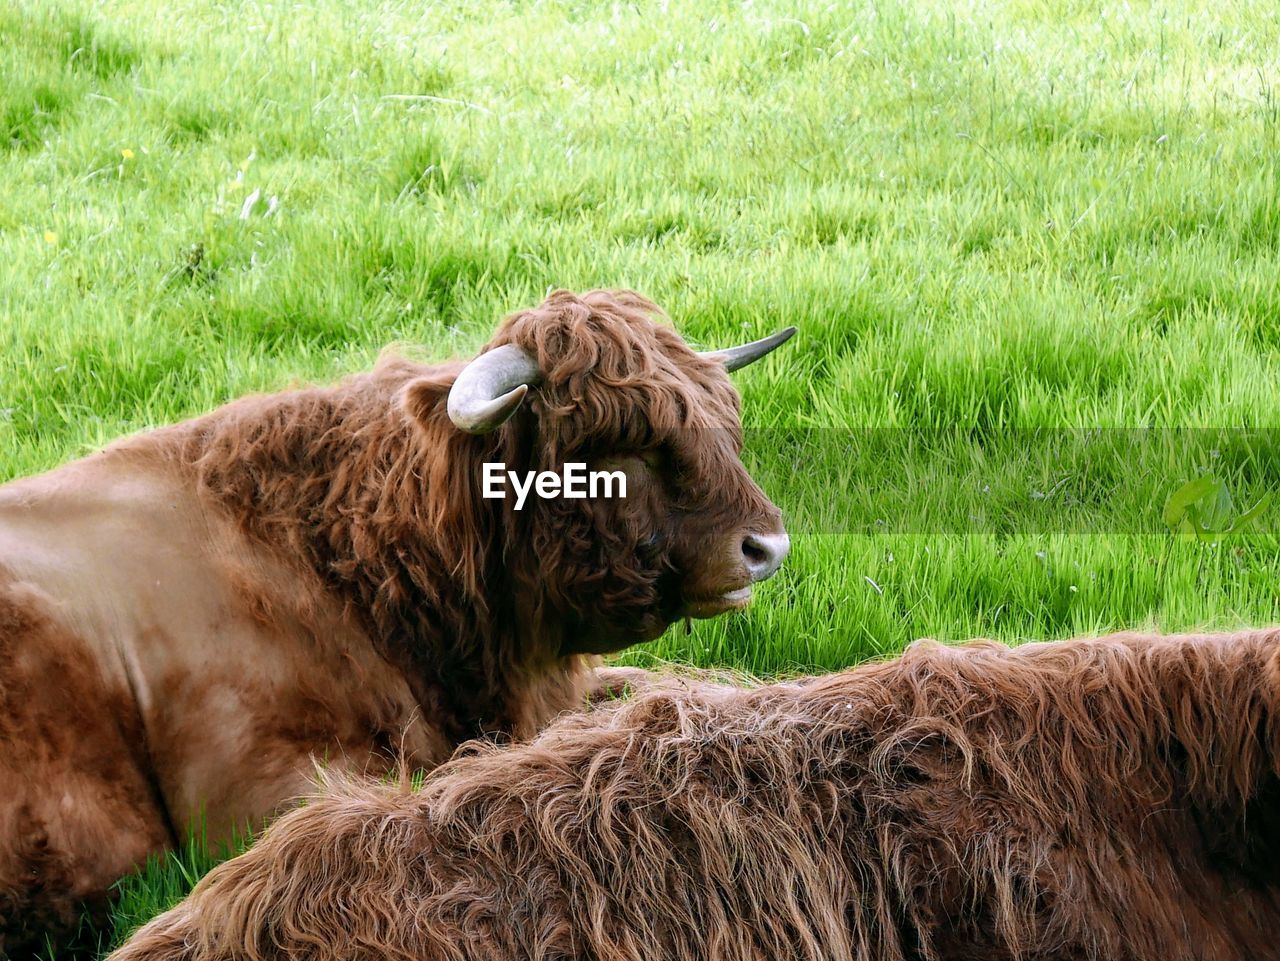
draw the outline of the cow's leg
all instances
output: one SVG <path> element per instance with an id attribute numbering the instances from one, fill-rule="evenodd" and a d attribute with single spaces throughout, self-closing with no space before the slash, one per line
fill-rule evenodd
<path id="1" fill-rule="evenodd" d="M 17 585 L 0 585 L 0 956 L 24 957 L 48 939 L 57 942 L 74 933 L 85 916 L 105 915 L 111 885 L 151 853 L 165 849 L 172 840 L 162 802 L 146 775 L 146 740 L 125 680 L 91 653 L 91 647 L 48 615 L 49 606 L 37 593 Z"/>
<path id="2" fill-rule="evenodd" d="M 0 955 L 22 956 L 49 940 L 56 943 L 75 936 L 85 922 L 100 928 L 107 914 L 110 887 L 149 855 L 163 850 L 170 843 L 162 814 L 151 805 L 140 780 L 126 771 L 109 779 L 70 770 L 61 764 L 47 764 L 18 771 L 0 762 L 0 783 L 15 786 L 0 799 Z"/>
<path id="3" fill-rule="evenodd" d="M 588 701 L 593 704 L 617 699 L 647 688 L 663 675 L 656 672 L 641 668 L 618 666 L 600 666 L 594 670 L 592 680 L 586 691 Z"/>
<path id="4" fill-rule="evenodd" d="M 696 668 L 684 665 L 676 665 L 660 671 L 634 667 L 605 665 L 595 668 L 593 678 L 586 691 L 588 701 L 592 705 L 621 698 L 659 686 L 670 686 L 675 685 L 683 687 L 708 685 L 721 686 L 740 686 L 751 679 L 744 675 L 740 675 L 724 670 Z"/>

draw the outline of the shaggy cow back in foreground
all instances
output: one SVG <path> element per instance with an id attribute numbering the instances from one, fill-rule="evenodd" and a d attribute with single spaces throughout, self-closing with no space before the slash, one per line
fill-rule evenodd
<path id="1" fill-rule="evenodd" d="M 1280 818 L 1277 771 L 1280 631 L 1229 636 L 1177 637 L 1122 636 L 1024 647 L 915 645 L 897 660 L 817 679 L 749 690 L 680 683 L 556 723 L 531 744 L 504 749 L 479 748 L 447 765 L 418 792 L 343 784 L 276 823 L 254 849 L 210 873 L 188 900 L 142 929 L 114 960 L 171 959 L 598 959 L 604 961 L 768 959 L 1252 959 L 1275 956 L 1280 935 Z"/>

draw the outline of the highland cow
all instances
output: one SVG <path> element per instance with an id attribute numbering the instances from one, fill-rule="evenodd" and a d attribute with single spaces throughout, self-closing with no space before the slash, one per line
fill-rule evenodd
<path id="1" fill-rule="evenodd" d="M 791 333 L 701 356 L 656 318 L 658 308 L 635 293 L 596 291 L 579 297 L 563 291 L 505 321 L 483 354 L 473 362 L 428 366 L 393 357 L 342 384 L 244 399 L 191 422 L 134 437 L 52 473 L 0 487 L 0 953 L 17 952 L 75 918 L 85 899 L 100 912 L 109 885 L 148 855 L 178 843 L 198 818 L 214 842 L 271 814 L 310 787 L 314 756 L 339 769 L 377 773 L 399 756 L 415 768 L 439 764 L 462 741 L 488 732 L 521 739 L 601 685 L 595 656 L 655 637 L 680 618 L 711 616 L 747 603 L 753 583 L 773 574 L 788 549 L 780 515 L 740 464 L 739 398 L 725 375 L 777 347 Z M 627 498 L 534 500 L 522 507 L 481 497 L 482 464 L 492 460 L 523 470 L 555 470 L 571 460 L 626 473 Z"/>
<path id="2" fill-rule="evenodd" d="M 899 659 L 815 679 L 748 689 L 677 683 L 556 721 L 530 744 L 465 749 L 418 790 L 342 783 L 274 823 L 254 848 L 210 872 L 187 900 L 142 928 L 111 961 L 524 961 L 850 961 L 1056 959 L 1225 961 L 1276 957 L 1280 915 L 1280 630 L 1225 636 L 1116 636 L 1008 649 L 988 642 L 957 648 L 918 642 Z"/>

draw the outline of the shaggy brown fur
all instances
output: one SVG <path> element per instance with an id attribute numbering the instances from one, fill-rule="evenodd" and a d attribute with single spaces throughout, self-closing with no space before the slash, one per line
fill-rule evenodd
<path id="1" fill-rule="evenodd" d="M 343 386 L 246 400 L 177 430 L 178 437 L 155 435 L 164 450 L 193 468 L 200 490 L 224 505 L 257 539 L 303 561 L 307 571 L 358 615 L 382 652 L 403 668 L 429 718 L 457 740 L 487 730 L 528 734 L 567 703 L 563 690 L 547 692 L 548 706 L 534 704 L 550 670 L 560 688 L 567 653 L 608 653 L 659 635 L 695 601 L 742 585 L 740 544 L 744 533 L 775 530 L 781 515 L 742 468 L 738 398 L 719 363 L 698 357 L 671 328 L 653 323 L 658 307 L 631 291 L 595 291 L 580 297 L 560 290 L 539 308 L 509 316 L 486 349 L 513 342 L 536 356 L 547 379 L 513 423 L 488 438 L 462 434 L 449 422 L 444 403 L 459 365 L 428 369 L 393 357 Z M 569 460 L 611 464 L 628 457 L 632 484 L 627 500 L 531 500 L 518 515 L 509 501 L 483 501 L 478 481 L 485 461 L 500 461 L 518 470 L 554 470 Z M 387 419 L 398 403 L 409 416 Z"/>
<path id="2" fill-rule="evenodd" d="M 84 898 L 96 904 L 123 871 L 180 838 L 200 818 L 214 841 L 280 810 L 309 786 L 315 756 L 343 771 L 378 773 L 399 753 L 412 766 L 433 767 L 462 740 L 481 734 L 523 738 L 609 680 L 594 673 L 595 656 L 656 635 L 683 615 L 716 613 L 715 600 L 748 584 L 743 537 L 780 531 L 780 515 L 740 464 L 738 399 L 721 364 L 693 353 L 643 297 L 599 290 L 579 297 L 563 291 L 503 322 L 491 345 L 516 343 L 538 357 L 545 376 L 513 419 L 486 437 L 461 433 L 448 419 L 444 402 L 461 364 L 423 365 L 392 357 L 342 384 L 244 399 L 191 422 L 141 435 L 57 471 L 0 487 L 0 829 L 0 952 L 20 954 L 56 921 L 74 919 Z M 557 469 L 566 458 L 627 471 L 626 500 L 531 500 L 518 514 L 508 502 L 480 498 L 481 462 L 501 459 L 514 471 Z"/>
<path id="3" fill-rule="evenodd" d="M 897 660 L 817 679 L 747 690 L 696 683 L 646 691 L 630 702 L 559 720 L 530 744 L 503 749 L 480 746 L 439 770 L 419 792 L 344 784 L 276 822 L 254 849 L 210 873 L 188 900 L 140 930 L 112 961 L 356 961 L 360 959 L 594 961 L 836 959 L 1132 959 L 1204 961 L 1274 957 L 1280 922 L 1280 630 L 1221 636 L 1118 636 L 1009 649 L 987 642 L 954 649 L 922 641 Z"/>

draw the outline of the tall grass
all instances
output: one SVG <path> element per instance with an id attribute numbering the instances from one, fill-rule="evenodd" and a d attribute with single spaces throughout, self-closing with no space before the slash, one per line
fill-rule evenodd
<path id="1" fill-rule="evenodd" d="M 1036 1 L 817 3 L 321 0 L 306 4 L 237 0 L 9 0 L 0 22 L 0 480 L 49 468 L 121 434 L 195 415 L 235 396 L 360 370 L 390 341 L 439 357 L 474 351 L 504 312 L 538 301 L 549 286 L 635 286 L 664 304 L 692 342 L 717 346 L 795 322 L 802 336 L 740 377 L 755 469 L 793 518 L 794 556 L 747 613 L 674 633 L 626 658 L 726 663 L 764 672 L 836 668 L 896 650 L 915 636 L 1045 638 L 1135 626 L 1176 629 L 1276 622 L 1280 562 L 1274 517 L 1218 546 L 1171 538 L 1158 524 L 1165 497 L 1190 477 L 1220 467 L 1213 445 L 1182 444 L 1172 459 L 1130 454 L 1118 440 L 1076 454 L 1063 481 L 1052 455 L 1061 428 L 1130 428 L 1183 437 L 1200 428 L 1275 428 L 1280 338 L 1277 67 L 1280 13 L 1266 4 Z M 1273 488 L 1278 468 L 1267 444 L 1226 471 L 1244 501 Z M 914 439 L 961 429 L 949 459 Z M 825 437 L 819 457 L 792 457 L 796 436 Z M 849 437 L 873 446 L 836 457 Z"/>

